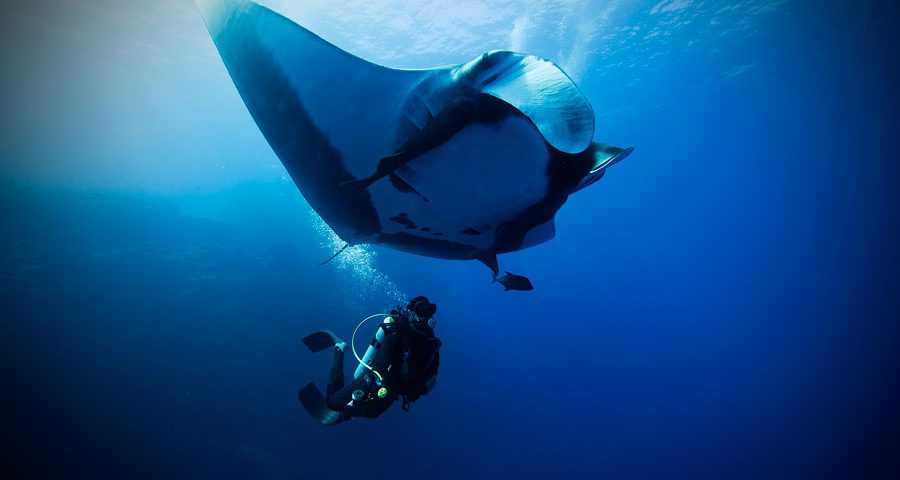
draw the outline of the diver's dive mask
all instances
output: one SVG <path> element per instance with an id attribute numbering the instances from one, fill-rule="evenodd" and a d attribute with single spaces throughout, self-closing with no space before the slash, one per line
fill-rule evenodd
<path id="1" fill-rule="evenodd" d="M 407 307 L 407 311 L 409 312 L 410 322 L 414 324 L 425 325 L 432 329 L 436 327 L 436 322 L 433 317 L 437 310 L 437 306 L 429 301 L 425 296 L 417 296 L 410 301 Z"/>

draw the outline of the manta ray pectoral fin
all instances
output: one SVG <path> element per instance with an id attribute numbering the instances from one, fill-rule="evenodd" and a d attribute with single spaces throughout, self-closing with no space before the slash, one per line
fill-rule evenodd
<path id="1" fill-rule="evenodd" d="M 589 102 L 567 74 L 552 62 L 533 56 L 506 51 L 492 51 L 459 67 L 458 75 L 469 77 L 476 88 L 511 105 L 528 117 L 550 145 L 563 152 L 574 154 L 580 153 L 590 146 L 594 131 L 594 114 Z"/>
<path id="2" fill-rule="evenodd" d="M 595 163 L 589 172 L 576 187 L 575 191 L 580 190 L 592 184 L 603 177 L 607 168 L 621 161 L 633 152 L 634 147 L 622 148 L 595 142 L 591 144 L 594 151 Z"/>
<path id="3" fill-rule="evenodd" d="M 381 233 L 378 209 L 383 206 L 365 189 L 342 188 L 339 183 L 367 176 L 376 170 L 378 159 L 395 148 L 390 135 L 398 116 L 398 107 L 433 70 L 399 70 L 377 65 L 349 54 L 285 17 L 250 0 L 197 0 L 198 6 L 228 72 L 254 120 L 307 202 L 340 237 L 354 243 Z M 365 106 L 360 112 L 339 106 Z"/>

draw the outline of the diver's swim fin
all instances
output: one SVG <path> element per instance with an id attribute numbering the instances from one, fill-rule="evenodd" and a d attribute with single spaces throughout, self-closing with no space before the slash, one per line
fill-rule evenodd
<path id="1" fill-rule="evenodd" d="M 319 390 L 313 383 L 309 383 L 305 387 L 298 391 L 298 397 L 300 402 L 313 418 L 325 425 L 335 425 L 339 423 L 343 420 L 343 416 L 341 412 L 334 411 L 328 408 L 326 400 Z"/>
<path id="2" fill-rule="evenodd" d="M 338 337 L 332 332 L 328 330 L 321 331 L 318 331 L 304 337 L 300 340 L 313 352 L 318 352 L 332 347 L 341 342 L 340 338 Z"/>

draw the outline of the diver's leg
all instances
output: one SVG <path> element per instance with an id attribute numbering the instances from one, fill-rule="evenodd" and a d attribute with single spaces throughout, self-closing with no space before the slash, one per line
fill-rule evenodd
<path id="1" fill-rule="evenodd" d="M 361 390 L 366 391 L 368 387 L 365 374 L 342 388 L 335 391 L 327 396 L 326 401 L 328 408 L 334 411 L 341 411 L 352 400 L 352 394 L 354 390 Z"/>
<path id="2" fill-rule="evenodd" d="M 335 348 L 335 351 L 326 392 L 326 397 L 330 397 L 339 390 L 344 387 L 344 374 L 343 363 L 345 352 L 339 348 Z"/>

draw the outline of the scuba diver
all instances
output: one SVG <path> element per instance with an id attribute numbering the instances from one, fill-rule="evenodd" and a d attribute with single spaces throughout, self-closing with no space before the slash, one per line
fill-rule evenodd
<path id="1" fill-rule="evenodd" d="M 345 386 L 343 362 L 348 345 L 330 331 L 325 330 L 313 333 L 300 340 L 314 353 L 334 346 L 334 356 L 325 397 L 312 382 L 298 392 L 299 401 L 315 419 L 326 425 L 332 425 L 359 417 L 376 418 L 389 408 L 397 399 L 401 399 L 403 411 L 408 411 L 409 404 L 430 391 L 434 386 L 439 365 L 439 349 L 442 343 L 434 334 L 436 306 L 423 296 L 416 296 L 405 307 L 399 306 L 388 314 L 375 314 L 361 321 L 353 332 L 350 347 L 359 364 L 354 373 L 354 380 Z M 359 358 L 354 345 L 357 331 L 367 320 L 380 317 L 384 318 L 363 357 Z"/>

